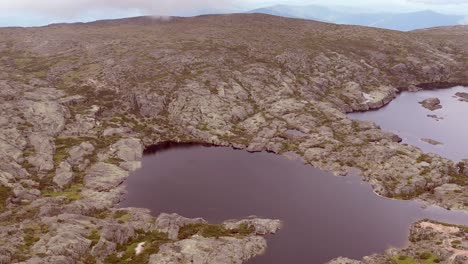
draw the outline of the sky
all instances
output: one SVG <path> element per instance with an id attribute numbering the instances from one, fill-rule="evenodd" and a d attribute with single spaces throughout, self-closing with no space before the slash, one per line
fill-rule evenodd
<path id="1" fill-rule="evenodd" d="M 347 0 L 242 0 L 115 0 L 0 0 L 0 26 L 40 26 L 52 23 L 73 22 L 84 22 L 97 20 L 128 17 L 144 15 L 167 16 L 173 15 L 180 16 L 188 16 L 203 13 L 221 13 L 240 12 L 262 7 L 279 4 L 304 5 L 344 6 L 368 12 L 384 11 L 389 12 L 407 12 L 423 10 L 432 10 L 443 13 L 464 15 L 468 17 L 468 0 Z"/>

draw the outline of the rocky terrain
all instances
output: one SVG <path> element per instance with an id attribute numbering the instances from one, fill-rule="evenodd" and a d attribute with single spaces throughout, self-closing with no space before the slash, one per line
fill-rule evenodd
<path id="1" fill-rule="evenodd" d="M 439 28 L 407 33 L 370 28 L 337 25 L 254 14 L 162 19 L 145 17 L 80 24 L 60 24 L 36 28 L 0 28 L 0 238 L 0 263 L 171 263 L 175 261 L 201 263 L 240 263 L 265 251 L 266 242 L 260 235 L 276 232 L 280 225 L 278 220 L 247 219 L 237 223 L 209 224 L 203 220 L 163 214 L 155 218 L 146 209 L 115 209 L 125 190 L 121 184 L 139 165 L 144 147 L 166 141 L 197 142 L 236 147 L 241 149 L 300 155 L 308 164 L 345 176 L 349 167 L 359 168 L 378 194 L 395 199 L 417 199 L 449 208 L 468 210 L 468 161 L 456 163 L 434 154 L 428 154 L 415 147 L 401 144 L 399 136 L 381 130 L 375 123 L 349 120 L 345 113 L 379 108 L 391 101 L 401 91 L 448 87 L 466 82 L 468 78 L 468 27 Z M 441 255 L 448 257 L 445 234 L 440 240 L 429 240 Z M 422 238 L 408 248 L 407 258 L 426 242 Z M 414 225 L 412 233 L 420 233 L 433 226 Z"/>
<path id="2" fill-rule="evenodd" d="M 459 99 L 461 101 L 468 102 L 468 93 L 462 92 L 458 92 L 460 93 L 456 93 L 456 95 Z"/>
<path id="3" fill-rule="evenodd" d="M 331 261 L 327 264 L 354 264 L 403 263 L 456 263 L 462 264 L 468 262 L 468 231 L 467 227 L 450 225 L 427 220 L 423 220 L 413 225 L 409 237 L 412 245 L 404 249 L 390 249 L 384 254 L 374 255 L 366 257 L 361 261 L 344 258 L 338 258 Z"/>

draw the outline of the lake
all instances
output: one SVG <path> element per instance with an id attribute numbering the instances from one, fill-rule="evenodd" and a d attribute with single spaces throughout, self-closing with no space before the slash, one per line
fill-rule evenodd
<path id="1" fill-rule="evenodd" d="M 454 88 L 413 92 L 404 92 L 386 106 L 378 110 L 373 111 L 352 113 L 348 115 L 352 119 L 366 120 L 373 121 L 386 131 L 390 131 L 398 135 L 402 138 L 404 143 L 416 146 L 427 152 L 435 153 L 447 158 L 457 161 L 468 158 L 468 102 L 461 101 L 454 95 L 458 92 L 468 92 L 468 88 L 459 86 Z M 419 102 L 432 97 L 440 98 L 442 108 L 434 111 L 423 108 Z M 423 139 L 433 139 L 443 144 L 440 145 L 433 145 L 422 140 Z M 435 116 L 437 117 L 430 117 L 427 115 Z"/>
<path id="2" fill-rule="evenodd" d="M 196 145 L 176 145 L 160 149 L 153 154 L 143 156 L 142 168 L 134 172 L 125 183 L 128 192 L 120 207 L 148 207 L 155 216 L 162 212 L 179 214 L 186 217 L 201 217 L 211 222 L 219 222 L 229 219 L 244 218 L 253 215 L 264 218 L 281 219 L 284 223 L 283 228 L 275 235 L 267 236 L 268 249 L 265 255 L 257 257 L 249 262 L 256 264 L 311 263 L 323 263 L 335 257 L 342 256 L 359 259 L 367 255 L 384 251 L 391 246 L 403 247 L 406 243 L 410 225 L 415 221 L 426 218 L 458 224 L 468 224 L 468 214 L 434 207 L 423 209 L 419 202 L 409 201 L 396 201 L 382 198 L 374 194 L 370 186 L 362 181 L 358 175 L 338 177 L 305 164 L 298 160 L 290 160 L 283 156 L 269 153 L 251 153 L 226 147 L 212 147 Z"/>

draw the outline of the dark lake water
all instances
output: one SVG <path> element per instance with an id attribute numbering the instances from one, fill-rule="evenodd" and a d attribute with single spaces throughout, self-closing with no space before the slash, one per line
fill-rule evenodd
<path id="1" fill-rule="evenodd" d="M 468 88 L 459 86 L 454 88 L 414 92 L 404 92 L 388 105 L 379 110 L 359 113 L 352 113 L 348 116 L 353 119 L 366 120 L 373 121 L 382 127 L 384 130 L 393 132 L 403 138 L 403 143 L 407 143 L 418 147 L 427 152 L 436 153 L 447 158 L 457 161 L 468 158 L 468 102 L 459 101 L 454 95 L 458 92 L 468 92 Z M 423 108 L 418 102 L 431 97 L 436 97 L 440 99 L 443 108 L 433 111 Z M 425 138 L 433 139 L 444 144 L 441 145 L 432 145 L 421 140 Z M 428 117 L 428 115 L 435 115 L 442 119 L 438 120 L 434 118 Z"/>
<path id="2" fill-rule="evenodd" d="M 383 251 L 391 246 L 402 246 L 406 244 L 410 224 L 420 219 L 427 218 L 459 224 L 468 224 L 468 214 L 434 207 L 423 209 L 420 203 L 416 202 L 388 200 L 375 195 L 369 185 L 362 182 L 358 176 L 337 177 L 304 164 L 297 160 L 289 160 L 283 156 L 267 153 L 250 153 L 225 147 L 177 146 L 144 156 L 142 168 L 131 175 L 126 182 L 128 193 L 120 206 L 150 208 L 155 216 L 162 212 L 175 213 L 188 217 L 202 217 L 211 222 L 219 222 L 230 219 L 247 217 L 253 215 L 264 218 L 282 219 L 284 227 L 275 235 L 268 236 L 268 249 L 265 255 L 255 258 L 250 263 L 260 264 L 309 263 L 323 263 L 335 257 L 342 256 L 359 259 L 366 255 Z"/>

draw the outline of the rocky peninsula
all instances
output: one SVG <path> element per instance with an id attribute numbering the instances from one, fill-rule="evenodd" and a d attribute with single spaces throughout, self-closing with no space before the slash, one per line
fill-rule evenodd
<path id="1" fill-rule="evenodd" d="M 380 29 L 338 25 L 255 14 L 159 19 L 144 17 L 79 24 L 59 24 L 35 28 L 0 28 L 0 263 L 172 263 L 176 260 L 186 263 L 241 263 L 265 251 L 266 242 L 262 235 L 276 232 L 281 224 L 279 220 L 247 219 L 212 225 L 203 220 L 164 214 L 154 218 L 148 210 L 135 208 L 115 209 L 125 190 L 121 184 L 131 171 L 139 168 L 143 151 L 146 147 L 166 141 L 208 143 L 253 151 L 269 151 L 279 154 L 294 153 L 313 166 L 345 176 L 350 166 L 358 169 L 379 195 L 397 199 L 415 199 L 453 209 L 468 210 L 468 160 L 458 163 L 404 144 L 397 135 L 381 130 L 375 123 L 349 120 L 346 113 L 380 108 L 391 101 L 400 91 L 448 87 L 466 82 L 468 78 L 468 27 L 446 27 L 405 33 Z M 412 226 L 410 247 L 366 258 L 369 264 L 418 258 L 466 260 L 466 228 L 423 221 Z M 427 248 L 431 252 L 421 257 L 421 250 Z"/>

